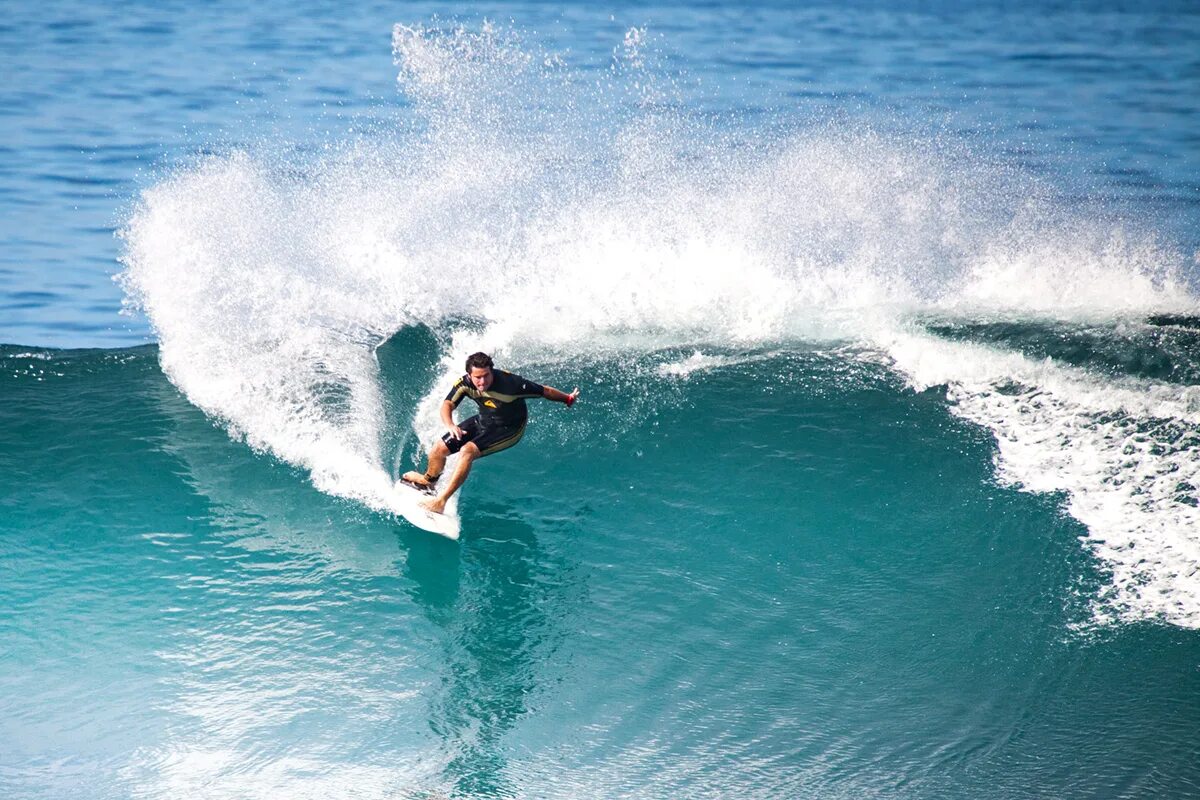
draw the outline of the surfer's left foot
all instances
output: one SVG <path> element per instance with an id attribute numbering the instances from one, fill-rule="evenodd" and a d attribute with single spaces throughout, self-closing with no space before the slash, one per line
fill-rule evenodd
<path id="1" fill-rule="evenodd" d="M 440 498 L 435 498 L 425 501 L 423 501 L 419 504 L 424 508 L 432 512 L 440 514 L 444 513 L 446 501 Z"/>
<path id="2" fill-rule="evenodd" d="M 402 475 L 400 480 L 404 483 L 427 493 L 432 493 L 435 488 L 437 480 L 437 476 L 432 477 L 415 471 L 409 471 Z"/>

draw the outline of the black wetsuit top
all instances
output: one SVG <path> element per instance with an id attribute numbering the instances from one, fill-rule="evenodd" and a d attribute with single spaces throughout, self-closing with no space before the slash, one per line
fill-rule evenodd
<path id="1" fill-rule="evenodd" d="M 461 376 L 445 399 L 451 402 L 455 408 L 468 396 L 479 405 L 480 424 L 485 428 L 518 428 L 524 424 L 527 418 L 526 398 L 543 397 L 543 386 L 508 372 L 493 369 L 493 383 L 484 393 L 476 390 L 468 375 Z"/>

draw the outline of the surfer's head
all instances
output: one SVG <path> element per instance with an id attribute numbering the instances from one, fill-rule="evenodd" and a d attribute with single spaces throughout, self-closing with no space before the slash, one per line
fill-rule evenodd
<path id="1" fill-rule="evenodd" d="M 467 358 L 466 365 L 467 373 L 473 385 L 477 391 L 485 391 L 491 386 L 493 379 L 492 369 L 494 364 L 490 356 L 482 352 L 476 352 Z"/>

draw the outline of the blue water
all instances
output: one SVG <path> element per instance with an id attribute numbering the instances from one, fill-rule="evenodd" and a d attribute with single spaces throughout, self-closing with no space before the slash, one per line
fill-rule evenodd
<path id="1" fill-rule="evenodd" d="M 1200 140 L 1200 16 L 1191 4 L 899 4 L 361 5 L 238 5 L 18 4 L 0 24 L 0 796 L 19 798 L 1187 797 L 1200 795 Z M 463 539 L 441 540 L 402 521 L 392 483 L 438 434 L 437 403 L 475 349 L 530 378 L 583 393 L 575 408 L 535 402 L 522 444 L 477 464 L 455 507 Z"/>

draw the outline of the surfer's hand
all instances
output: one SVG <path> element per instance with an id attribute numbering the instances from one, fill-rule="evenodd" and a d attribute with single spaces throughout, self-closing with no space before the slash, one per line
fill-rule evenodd
<path id="1" fill-rule="evenodd" d="M 462 438 L 466 435 L 466 431 L 455 425 L 447 427 L 448 432 L 453 439 L 458 440 Z"/>
<path id="2" fill-rule="evenodd" d="M 572 392 L 565 397 L 564 402 L 569 409 L 578 398 L 580 391 L 578 387 L 575 387 Z"/>

